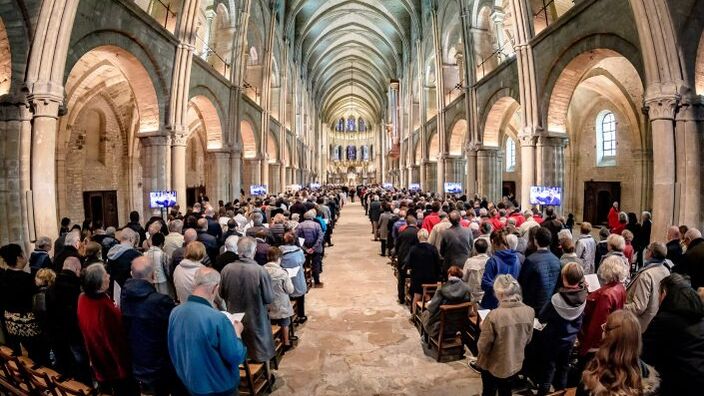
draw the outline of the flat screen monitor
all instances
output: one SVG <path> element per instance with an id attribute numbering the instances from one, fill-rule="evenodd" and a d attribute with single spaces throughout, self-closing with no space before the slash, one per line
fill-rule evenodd
<path id="1" fill-rule="evenodd" d="M 549 186 L 531 186 L 530 191 L 530 204 L 533 205 L 556 206 L 561 206 L 561 196 L 562 194 L 561 187 Z"/>
<path id="2" fill-rule="evenodd" d="M 155 191 L 150 193 L 150 208 L 167 208 L 175 206 L 177 202 L 176 198 L 178 194 L 174 191 Z"/>
<path id="3" fill-rule="evenodd" d="M 320 188 L 321 186 L 321 184 L 319 183 L 310 183 L 310 185 L 309 185 L 312 190 L 316 190 Z"/>
<path id="4" fill-rule="evenodd" d="M 266 196 L 267 194 L 267 185 L 251 185 L 250 188 L 250 195 L 253 196 Z"/>
<path id="5" fill-rule="evenodd" d="M 463 190 L 462 187 L 461 183 L 451 182 L 448 182 L 444 183 L 444 191 L 445 193 L 454 194 L 461 194 Z"/>
<path id="6" fill-rule="evenodd" d="M 391 183 L 383 183 L 382 186 L 385 190 L 392 190 L 393 188 L 393 184 Z"/>
<path id="7" fill-rule="evenodd" d="M 413 183 L 409 184 L 409 190 L 412 191 L 419 191 L 421 190 L 420 185 L 419 183 Z"/>
<path id="8" fill-rule="evenodd" d="M 303 187 L 299 184 L 292 184 L 288 186 L 288 190 L 293 191 L 298 191 Z"/>

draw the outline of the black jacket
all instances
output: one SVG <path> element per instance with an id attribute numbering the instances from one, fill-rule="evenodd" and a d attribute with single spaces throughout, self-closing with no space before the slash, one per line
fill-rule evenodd
<path id="1" fill-rule="evenodd" d="M 78 251 L 75 247 L 71 246 L 64 246 L 61 251 L 54 259 L 52 266 L 53 271 L 57 274 L 63 270 L 64 261 L 69 257 L 77 257 L 80 261 L 81 259 Z"/>
<path id="2" fill-rule="evenodd" d="M 408 226 L 404 231 L 400 232 L 397 238 L 396 243 L 397 254 L 398 260 L 398 264 L 399 268 L 404 268 L 406 267 L 411 247 L 416 246 L 419 242 L 417 235 L 419 230 L 417 226 L 413 225 L 414 226 Z"/>
<path id="3" fill-rule="evenodd" d="M 138 279 L 128 279 L 122 289 L 120 309 L 122 313 L 123 323 L 130 347 L 133 373 L 137 380 L 150 381 L 162 377 L 173 370 L 168 350 L 168 328 L 169 316 L 176 303 L 169 296 L 158 293 L 153 285 L 146 280 Z"/>
<path id="4" fill-rule="evenodd" d="M 696 290 L 700 287 L 704 287 L 704 239 L 699 238 L 690 242 L 687 250 L 682 257 L 681 264 L 690 276 L 693 289 Z"/>
<path id="5" fill-rule="evenodd" d="M 681 260 L 683 254 L 679 238 L 674 240 L 670 241 L 666 244 L 667 250 L 667 254 L 666 258 L 670 260 L 674 265 L 674 271 L 681 273 L 686 273 L 684 268 L 679 268 Z"/>
<path id="6" fill-rule="evenodd" d="M 142 255 L 142 254 L 132 247 L 124 244 L 114 245 L 108 253 L 107 258 L 107 270 L 110 275 L 111 281 L 116 282 L 122 287 L 127 279 L 131 278 L 131 264 L 133 259 Z"/>
<path id="7" fill-rule="evenodd" d="M 212 268 L 220 272 L 221 272 L 224 267 L 228 264 L 239 260 L 238 254 L 230 251 L 227 251 L 220 255 L 219 255 Z"/>
<path id="8" fill-rule="evenodd" d="M 381 202 L 377 201 L 372 201 L 369 205 L 369 216 L 370 220 L 374 222 L 379 220 L 382 210 L 381 209 Z"/>
<path id="9" fill-rule="evenodd" d="M 661 395 L 700 395 L 704 386 L 704 303 L 693 289 L 685 287 L 674 291 L 667 295 L 663 301 L 657 314 L 651 322 L 643 336 L 643 348 L 642 359 L 656 369 L 661 376 Z"/>
<path id="10" fill-rule="evenodd" d="M 219 248 L 220 246 L 216 237 L 213 236 L 206 231 L 197 231 L 197 240 L 203 244 L 206 250 L 206 252 L 211 262 L 215 262 L 219 253 Z"/>
<path id="11" fill-rule="evenodd" d="M 409 256 L 407 266 L 411 271 L 411 286 L 412 292 L 418 293 L 422 293 L 422 284 L 429 283 L 434 283 L 440 280 L 441 275 L 440 258 L 435 246 L 428 243 L 419 243 L 410 248 Z"/>
<path id="12" fill-rule="evenodd" d="M 129 222 L 126 226 L 134 231 L 139 234 L 140 238 L 139 246 L 142 246 L 143 243 L 146 239 L 146 232 L 144 228 L 137 222 Z"/>
<path id="13" fill-rule="evenodd" d="M 47 311 L 47 319 L 49 334 L 54 344 L 61 343 L 65 343 L 69 345 L 82 345 L 83 341 L 81 332 L 78 324 L 77 311 L 78 299 L 81 292 L 81 283 L 80 278 L 73 272 L 68 270 L 64 270 L 57 274 L 55 282 L 48 290 L 46 295 Z"/>
<path id="14" fill-rule="evenodd" d="M 207 233 L 215 237 L 219 240 L 222 239 L 222 235 L 223 233 L 222 228 L 218 221 L 211 217 L 207 217 L 208 216 L 205 217 L 208 223 L 208 228 Z"/>

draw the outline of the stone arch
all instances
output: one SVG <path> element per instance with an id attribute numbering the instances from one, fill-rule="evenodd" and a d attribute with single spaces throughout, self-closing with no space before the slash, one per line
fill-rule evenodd
<path id="1" fill-rule="evenodd" d="M 6 95 L 10 92 L 12 77 L 12 56 L 9 39 L 2 18 L 0 18 L 0 96 Z"/>
<path id="2" fill-rule="evenodd" d="M 482 138 L 481 140 L 484 146 L 495 147 L 500 147 L 501 135 L 506 123 L 510 121 L 511 117 L 520 109 L 520 104 L 513 98 L 509 96 L 503 96 L 494 101 L 486 115 L 484 123 Z"/>
<path id="3" fill-rule="evenodd" d="M 695 63 L 694 77 L 696 94 L 702 96 L 700 95 L 704 95 L 704 33 L 703 31 L 699 41 Z"/>
<path id="4" fill-rule="evenodd" d="M 440 153 L 439 140 L 439 136 L 436 130 L 428 137 L 428 160 L 431 162 L 437 162 L 438 158 L 438 154 Z"/>
<path id="5" fill-rule="evenodd" d="M 255 130 L 254 125 L 251 121 L 247 120 L 242 120 L 240 123 L 240 136 L 242 143 L 242 159 L 252 159 L 256 158 L 258 153 L 257 146 L 256 134 Z"/>
<path id="6" fill-rule="evenodd" d="M 25 75 L 27 66 L 27 60 L 29 56 L 30 40 L 32 29 L 29 15 L 26 6 L 22 0 L 16 0 L 14 5 L 7 7 L 0 7 L 0 55 L 0 75 L 0 82 L 6 77 L 1 73 L 8 73 L 10 78 L 10 85 L 5 93 L 5 88 L 0 88 L 0 96 L 6 93 L 18 92 L 21 88 L 25 79 Z M 6 65 L 9 65 L 9 69 L 2 70 Z"/>
<path id="7" fill-rule="evenodd" d="M 162 114 L 156 90 L 149 73 L 143 63 L 130 52 L 120 47 L 112 45 L 102 45 L 89 50 L 73 63 L 69 73 L 66 78 L 67 106 L 69 108 L 91 96 L 91 83 L 102 79 L 108 85 L 121 79 L 127 82 L 131 91 L 134 95 L 139 122 L 138 121 L 137 133 L 145 133 L 159 130 Z M 110 77 L 103 79 L 105 73 L 110 73 Z M 115 69 L 111 73 L 107 69 Z"/>
<path id="8" fill-rule="evenodd" d="M 267 146 L 266 150 L 268 157 L 269 163 L 274 163 L 278 161 L 279 157 L 279 143 L 275 132 L 270 130 L 268 134 L 267 141 Z"/>
<path id="9" fill-rule="evenodd" d="M 582 38 L 571 45 L 553 65 L 544 82 L 540 107 L 540 114 L 545 114 L 542 123 L 548 131 L 563 132 L 566 119 L 567 104 L 572 93 L 586 72 L 606 58 L 619 57 L 625 58 L 635 70 L 640 80 L 643 81 L 643 64 L 638 49 L 631 43 L 619 37 L 609 34 L 596 34 Z"/>
<path id="10" fill-rule="evenodd" d="M 460 119 L 455 122 L 451 130 L 450 137 L 448 140 L 449 146 L 447 152 L 452 156 L 462 156 L 464 152 L 464 144 L 466 139 L 467 125 L 467 121 L 464 119 Z"/>
<path id="11" fill-rule="evenodd" d="M 193 122 L 200 122 L 205 130 L 207 139 L 206 146 L 208 150 L 223 148 L 223 141 L 222 124 L 216 107 L 208 97 L 201 95 L 196 95 L 189 100 L 187 118 L 189 125 Z"/>

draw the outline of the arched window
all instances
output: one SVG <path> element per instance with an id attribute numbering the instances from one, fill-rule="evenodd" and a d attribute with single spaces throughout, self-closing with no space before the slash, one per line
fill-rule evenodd
<path id="1" fill-rule="evenodd" d="M 366 130 L 366 125 L 364 120 L 361 116 L 358 120 L 358 128 L 359 132 L 365 132 Z"/>
<path id="2" fill-rule="evenodd" d="M 356 121 L 354 116 L 350 116 L 347 121 L 347 131 L 350 132 L 356 131 Z"/>
<path id="3" fill-rule="evenodd" d="M 616 148 L 617 144 L 616 135 L 616 121 L 615 116 L 611 111 L 605 110 L 597 115 L 596 126 L 596 134 L 597 166 L 603 167 L 616 165 L 616 157 L 617 153 Z"/>
<path id="4" fill-rule="evenodd" d="M 337 131 L 342 132 L 345 130 L 345 120 L 344 118 L 340 118 L 338 121 L 336 129 Z"/>
<path id="5" fill-rule="evenodd" d="M 515 170 L 516 160 L 516 148 L 515 141 L 509 136 L 506 141 L 505 153 L 506 157 L 506 172 L 512 172 Z"/>
<path id="6" fill-rule="evenodd" d="M 103 113 L 96 110 L 92 109 L 88 111 L 88 116 L 86 117 L 85 130 L 86 159 L 89 161 L 106 165 L 107 157 L 107 148 L 108 138 L 106 129 L 105 120 Z"/>

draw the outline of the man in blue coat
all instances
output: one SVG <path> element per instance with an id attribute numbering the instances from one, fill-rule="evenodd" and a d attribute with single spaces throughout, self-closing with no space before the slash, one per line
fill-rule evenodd
<path id="1" fill-rule="evenodd" d="M 159 395 L 178 394 L 181 387 L 170 360 L 167 343 L 167 338 L 169 315 L 176 305 L 173 299 L 166 295 L 158 293 L 154 285 L 155 279 L 155 267 L 145 256 L 139 256 L 133 260 L 131 267 L 132 278 L 126 280 L 122 290 L 120 307 L 122 312 L 123 322 L 128 338 L 132 360 L 133 375 L 138 382 L 143 393 Z"/>
<path id="2" fill-rule="evenodd" d="M 536 316 L 540 314 L 555 291 L 560 274 L 560 260 L 549 250 L 552 240 L 552 233 L 548 228 L 542 227 L 536 232 L 535 239 L 535 243 L 538 248 L 536 252 L 527 257 L 521 268 L 518 280 L 523 290 L 523 302 L 535 310 Z"/>
<path id="3" fill-rule="evenodd" d="M 222 313 L 213 308 L 213 302 L 219 290 L 220 274 L 212 268 L 201 268 L 196 272 L 193 293 L 186 301 L 172 311 L 169 321 L 168 336 L 168 346 L 170 355 L 177 373 L 192 396 L 217 396 L 232 395 L 239 388 L 239 365 L 245 361 L 246 350 L 240 338 L 243 327 L 239 321 L 232 322 Z"/>

